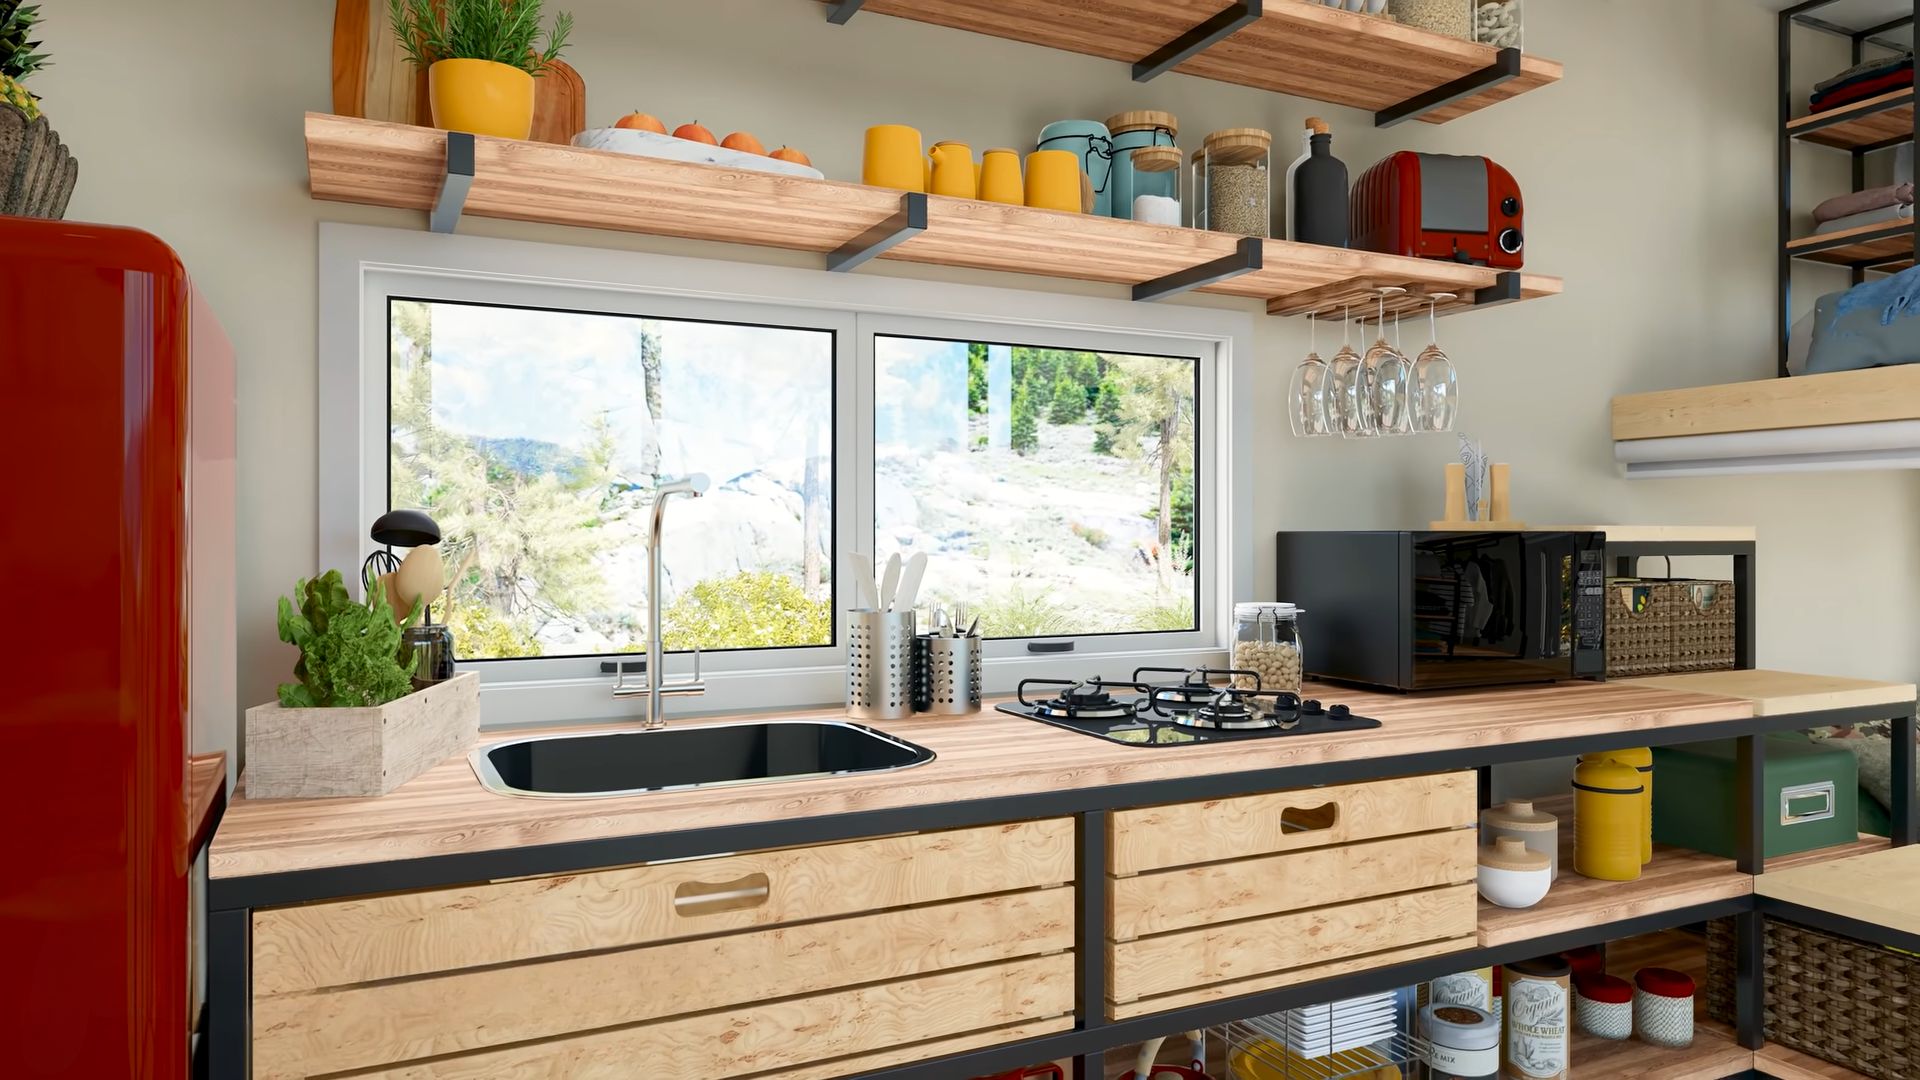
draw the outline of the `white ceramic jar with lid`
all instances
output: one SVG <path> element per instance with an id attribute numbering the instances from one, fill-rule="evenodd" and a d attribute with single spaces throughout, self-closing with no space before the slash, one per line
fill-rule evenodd
<path id="1" fill-rule="evenodd" d="M 1301 609 L 1290 603 L 1238 603 L 1234 607 L 1235 630 L 1230 667 L 1239 672 L 1251 672 L 1259 678 L 1248 675 L 1234 675 L 1234 688 L 1297 692 L 1301 689 L 1303 669 L 1303 649 L 1299 624 Z"/>

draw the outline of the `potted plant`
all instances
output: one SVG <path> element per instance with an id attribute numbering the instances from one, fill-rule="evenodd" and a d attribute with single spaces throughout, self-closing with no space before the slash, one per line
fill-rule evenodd
<path id="1" fill-rule="evenodd" d="M 478 675 L 470 672 L 414 691 L 410 663 L 399 662 L 404 629 L 421 605 L 397 619 L 384 589 L 372 589 L 366 602 L 352 599 L 338 570 L 315 579 L 296 584 L 297 606 L 284 596 L 278 603 L 279 637 L 300 649 L 294 682 L 279 685 L 277 702 L 250 708 L 246 715 L 246 791 L 253 799 L 382 795 L 473 743 L 478 736 Z"/>
<path id="2" fill-rule="evenodd" d="M 388 0 L 392 29 L 413 63 L 428 71 L 428 95 L 434 123 L 438 128 L 526 140 L 530 133 L 534 112 L 534 81 L 562 53 L 573 24 L 569 13 L 557 13 L 541 47 L 535 47 L 542 30 L 544 0 Z"/>
<path id="3" fill-rule="evenodd" d="M 37 51 L 40 42 L 27 38 L 39 19 L 39 6 L 16 0 L 0 0 L 0 214 L 58 219 L 63 217 L 77 177 L 77 164 L 41 112 L 38 97 L 24 86 L 24 79 L 48 65 L 47 55 Z"/>

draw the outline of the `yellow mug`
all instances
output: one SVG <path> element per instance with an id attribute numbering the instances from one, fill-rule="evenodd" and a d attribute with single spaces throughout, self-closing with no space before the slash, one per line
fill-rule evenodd
<path id="1" fill-rule="evenodd" d="M 978 197 L 983 200 L 1021 206 L 1025 200 L 1019 154 L 1010 148 L 996 148 L 984 151 L 979 182 Z"/>
<path id="2" fill-rule="evenodd" d="M 863 163 L 863 182 L 869 185 L 918 192 L 926 191 L 925 157 L 922 151 L 921 133 L 916 129 L 902 125 L 879 125 L 866 129 Z"/>
<path id="3" fill-rule="evenodd" d="M 1061 150 L 1039 150 L 1028 154 L 1025 184 L 1025 202 L 1027 206 L 1078 213 L 1082 211 L 1082 173 L 1079 156 L 1072 152 Z"/>
<path id="4" fill-rule="evenodd" d="M 953 141 L 943 141 L 935 144 L 930 154 L 931 168 L 929 191 L 936 194 L 970 199 L 976 197 L 977 189 L 971 150 L 967 144 Z"/>

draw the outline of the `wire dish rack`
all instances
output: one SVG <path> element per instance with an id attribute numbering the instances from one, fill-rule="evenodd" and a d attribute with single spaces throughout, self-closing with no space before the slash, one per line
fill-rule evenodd
<path id="1" fill-rule="evenodd" d="M 1414 993 L 1409 989 L 1245 1019 L 1214 1028 L 1210 1034 L 1226 1047 L 1226 1080 L 1373 1080 L 1385 1076 L 1415 1076 L 1415 1064 L 1426 1059 L 1426 1044 L 1413 1035 Z"/>

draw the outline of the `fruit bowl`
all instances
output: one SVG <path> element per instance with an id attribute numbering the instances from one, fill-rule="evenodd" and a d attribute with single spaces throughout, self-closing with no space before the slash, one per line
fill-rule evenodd
<path id="1" fill-rule="evenodd" d="M 574 146 L 670 160 L 718 165 L 730 168 L 820 179 L 825 175 L 815 168 L 766 156 L 638 129 L 616 127 L 589 129 L 578 134 L 572 140 Z"/>

